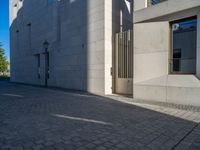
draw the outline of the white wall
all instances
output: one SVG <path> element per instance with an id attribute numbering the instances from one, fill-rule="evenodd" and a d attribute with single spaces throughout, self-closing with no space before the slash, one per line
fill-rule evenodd
<path id="1" fill-rule="evenodd" d="M 10 28 L 11 34 L 11 80 L 15 82 L 20 82 L 34 84 L 44 85 L 44 55 L 43 43 L 46 39 L 50 44 L 49 48 L 50 60 L 50 79 L 48 80 L 49 86 L 54 86 L 72 89 L 82 90 L 98 94 L 105 94 L 105 59 L 104 61 L 105 53 L 105 37 L 104 30 L 105 26 L 104 22 L 105 12 L 104 14 L 105 5 L 103 0 L 89 0 L 85 1 L 81 0 L 71 1 L 56 1 L 51 5 L 47 5 L 47 0 L 38 0 L 37 3 L 33 1 L 24 0 L 23 5 L 19 10 L 17 18 L 14 19 L 13 13 L 10 14 L 11 22 Z M 41 78 L 37 79 L 37 63 L 34 54 L 41 54 Z M 27 23 L 31 23 L 31 50 L 27 42 L 27 32 L 28 34 Z M 15 47 L 17 46 L 16 30 L 19 30 L 19 42 L 20 48 Z M 10 4 L 10 12 L 12 12 L 14 8 Z M 11 0 L 13 5 L 17 0 Z"/>
<path id="2" fill-rule="evenodd" d="M 113 39 L 112 30 L 113 30 L 112 25 L 112 11 L 116 11 L 112 8 L 113 5 L 112 0 L 105 0 L 105 12 L 104 16 L 105 20 L 104 24 L 105 26 L 104 34 L 105 42 L 104 48 L 105 52 L 104 57 L 105 62 L 104 66 L 105 70 L 104 74 L 105 80 L 104 79 L 105 89 L 105 94 L 111 94 L 112 92 L 112 77 L 111 73 L 112 63 L 112 37 Z"/>
<path id="3" fill-rule="evenodd" d="M 135 24 L 134 27 L 134 81 L 135 83 L 147 80 L 168 74 L 168 70 L 169 40 L 169 32 L 170 34 L 169 27 L 169 23 L 167 22 L 157 22 L 155 23 L 147 23 Z"/>
<path id="4" fill-rule="evenodd" d="M 196 67 L 197 72 L 197 76 L 200 80 L 200 11 L 197 16 L 197 69 Z"/>
<path id="5" fill-rule="evenodd" d="M 149 7 L 145 9 L 137 9 L 137 6 L 136 9 L 137 10 L 134 14 L 134 22 L 140 22 L 158 20 L 163 21 L 167 19 L 168 20 L 173 20 L 177 18 L 177 15 L 179 19 L 182 18 L 189 17 L 193 15 L 197 12 L 198 12 L 198 8 L 200 5 L 200 1 L 198 0 L 169 0 L 158 4 L 155 6 Z M 145 0 L 136 0 L 135 3 L 138 4 L 136 3 L 140 4 L 140 3 L 144 4 L 143 1 Z M 172 16 L 172 14 L 175 14 L 176 12 L 176 16 Z M 139 5 L 138 7 L 140 8 Z"/>
<path id="6" fill-rule="evenodd" d="M 163 80 L 163 77 L 168 75 L 168 65 L 169 47 L 170 43 L 169 38 L 170 31 L 168 22 L 157 22 L 155 23 L 143 23 L 135 24 L 134 27 L 134 98 L 137 99 L 157 101 L 160 101 L 165 102 L 166 100 L 166 84 L 165 77 Z"/>
<path id="7" fill-rule="evenodd" d="M 147 0 L 135 0 L 134 3 L 134 11 L 135 11 L 146 8 L 147 6 Z"/>
<path id="8" fill-rule="evenodd" d="M 47 5 L 47 0 L 40 0 L 36 3 L 33 1 L 24 0 L 23 5 L 20 9 L 16 20 L 12 13 L 14 8 L 12 7 L 16 0 L 10 0 L 12 4 L 9 6 L 11 7 L 10 12 L 11 23 L 10 27 L 11 35 L 11 79 L 15 82 L 20 82 L 33 84 L 44 85 L 44 56 L 42 53 L 44 52 L 43 43 L 46 39 L 50 43 L 49 47 L 50 63 L 50 77 L 48 81 L 49 86 L 53 86 L 86 91 L 97 94 L 112 94 L 112 78 L 111 73 L 113 45 L 113 33 L 119 32 L 119 10 L 123 8 L 124 13 L 123 24 L 123 30 L 132 27 L 132 23 L 125 21 L 131 18 L 130 15 L 126 16 L 127 9 L 124 0 L 96 0 L 56 1 L 50 5 Z M 41 54 L 41 78 L 37 79 L 37 62 L 34 54 Z M 27 24 L 31 22 L 31 49 L 27 41 L 28 31 Z M 16 30 L 19 30 L 19 43 L 17 40 L 16 35 Z M 17 49 L 17 42 L 21 46 Z M 113 7 L 113 3 L 117 4 Z"/>
<path id="9" fill-rule="evenodd" d="M 183 5 L 171 5 L 179 2 L 176 0 L 170 0 L 167 2 L 165 2 L 150 8 L 139 10 L 135 12 L 134 39 L 134 50 L 135 54 L 134 59 L 134 98 L 149 101 L 165 102 L 186 105 L 200 106 L 199 96 L 200 90 L 200 82 L 195 75 L 169 75 L 168 71 L 169 65 L 168 59 L 171 48 L 170 47 L 170 34 L 169 21 L 195 16 L 200 10 L 197 6 L 199 6 L 199 1 L 191 0 L 193 1 L 184 0 Z M 200 77 L 200 41 L 199 43 L 200 35 L 200 13 L 198 13 L 197 42 L 197 76 Z M 140 21 L 149 22 L 147 23 L 135 23 L 140 20 Z M 164 16 L 160 18 L 155 18 L 159 15 Z M 158 20 L 164 20 L 164 22 L 158 22 Z M 188 11 L 184 9 L 190 8 Z M 184 10 L 183 12 L 179 10 Z"/>

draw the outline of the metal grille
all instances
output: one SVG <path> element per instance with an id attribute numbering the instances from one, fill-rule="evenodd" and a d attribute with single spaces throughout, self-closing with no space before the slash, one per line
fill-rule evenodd
<path id="1" fill-rule="evenodd" d="M 117 64 L 117 68 L 118 78 L 133 78 L 133 32 L 134 31 L 130 30 L 129 31 L 117 33 L 116 36 L 117 57 L 118 61 Z"/>

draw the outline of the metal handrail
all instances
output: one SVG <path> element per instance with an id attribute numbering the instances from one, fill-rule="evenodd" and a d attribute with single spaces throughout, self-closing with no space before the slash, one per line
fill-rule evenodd
<path id="1" fill-rule="evenodd" d="M 169 59 L 169 63 L 170 71 L 171 73 L 186 74 L 194 74 L 195 72 L 188 71 L 184 71 L 180 70 L 181 71 L 176 71 L 174 68 L 175 63 L 178 63 L 178 66 L 179 64 L 181 69 L 181 62 L 184 61 L 192 61 L 190 60 L 195 61 L 196 61 L 196 58 L 194 57 L 191 58 L 177 58 Z"/>
<path id="2" fill-rule="evenodd" d="M 196 60 L 196 58 L 194 57 L 190 57 L 192 58 L 178 58 L 168 59 L 172 61 L 175 60 L 181 60 L 179 61 L 184 60 Z"/>

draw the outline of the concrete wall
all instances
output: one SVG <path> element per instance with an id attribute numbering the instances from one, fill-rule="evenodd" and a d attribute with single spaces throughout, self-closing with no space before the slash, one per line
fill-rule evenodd
<path id="1" fill-rule="evenodd" d="M 184 0 L 181 5 L 177 5 L 181 1 L 175 0 L 169 0 L 159 4 L 145 9 L 139 10 L 134 13 L 134 23 L 135 21 L 134 30 L 134 93 L 134 98 L 147 101 L 151 101 L 173 103 L 178 104 L 200 106 L 199 96 L 200 90 L 200 82 L 198 78 L 200 74 L 200 58 L 200 45 L 199 38 L 200 28 L 199 23 L 200 21 L 198 12 L 200 11 L 199 5 L 199 1 L 193 0 Z M 197 75 L 169 75 L 169 63 L 168 61 L 171 49 L 171 37 L 169 25 L 170 21 L 172 21 L 194 16 L 198 14 L 198 19 L 197 36 Z M 196 42 L 192 43 L 195 44 Z"/>
<path id="2" fill-rule="evenodd" d="M 197 76 L 200 80 L 200 11 L 197 15 L 197 69 L 196 67 L 197 72 Z"/>
<path id="3" fill-rule="evenodd" d="M 146 8 L 147 6 L 147 0 L 135 0 L 134 7 L 134 11 L 140 10 Z"/>
<path id="4" fill-rule="evenodd" d="M 32 2 L 25 10 L 23 6 L 22 7 L 22 2 L 18 2 L 15 0 L 10 0 L 10 29 L 11 37 L 10 35 L 11 45 L 11 80 L 14 81 L 19 82 L 21 81 L 25 83 L 30 83 L 31 80 L 37 84 L 38 83 L 39 83 L 37 79 L 35 78 L 36 70 L 36 65 L 35 60 L 34 53 L 33 49 L 30 48 L 29 29 L 30 28 L 26 25 L 29 23 L 29 17 L 26 16 L 28 15 L 33 16 L 31 12 L 29 11 L 33 10 L 36 11 L 40 10 L 42 5 L 43 5 L 42 1 L 38 1 L 38 3 L 34 5 Z M 17 4 L 16 8 L 13 6 Z M 35 6 L 35 9 L 32 8 Z M 40 37 L 39 35 L 38 38 Z"/>
<path id="5" fill-rule="evenodd" d="M 167 22 L 159 22 L 155 23 L 147 23 L 135 24 L 134 27 L 134 98 L 139 99 L 145 100 L 160 101 L 165 101 L 166 96 L 165 92 L 165 88 L 162 88 L 154 86 L 150 86 L 145 83 L 149 81 L 150 80 L 155 79 L 164 76 L 168 74 L 168 70 L 169 42 L 169 33 L 170 35 L 169 27 L 169 23 Z M 160 78 L 159 81 L 153 81 L 153 84 L 163 84 L 164 81 Z"/>
<path id="6" fill-rule="evenodd" d="M 104 1 L 94 0 L 90 0 L 84 1 L 80 0 L 72 1 L 56 1 L 48 5 L 46 0 L 40 0 L 36 3 L 33 1 L 24 0 L 22 8 L 19 8 L 17 18 L 14 19 L 12 13 L 13 9 L 11 4 L 11 66 L 12 64 L 11 73 L 11 80 L 15 82 L 19 82 L 44 85 L 44 55 L 42 54 L 44 51 L 42 43 L 46 40 L 50 43 L 49 51 L 50 57 L 50 77 L 48 81 L 49 86 L 54 86 L 72 89 L 83 90 L 99 94 L 103 94 L 105 91 L 104 73 L 105 67 L 104 54 L 105 56 L 105 38 L 104 5 L 105 7 Z M 41 54 L 41 78 L 37 79 L 37 62 L 34 54 Z M 31 22 L 31 49 L 25 44 L 28 36 L 27 26 L 25 25 Z M 19 30 L 19 40 L 16 42 L 16 30 Z M 21 45 L 16 48 L 15 43 Z M 11 1 L 11 3 L 16 3 L 16 1 Z M 22 25 L 18 25 L 20 21 Z M 44 17 L 37 17 L 42 16 Z"/>
<path id="7" fill-rule="evenodd" d="M 200 106 L 199 95 L 200 97 L 200 83 L 199 79 L 197 79 L 195 75 L 170 75 L 168 70 L 169 64 L 168 60 L 170 52 L 170 30 L 168 22 L 155 22 L 153 23 L 142 23 L 134 25 L 134 32 L 135 30 L 134 37 L 134 98 L 140 100 L 169 103 L 179 104 L 186 105 Z"/>
<path id="8" fill-rule="evenodd" d="M 53 63 L 55 67 L 52 79 L 55 80 L 50 84 L 53 86 L 63 87 L 65 88 L 82 90 L 98 94 L 103 94 L 105 89 L 104 78 L 104 47 L 105 43 L 104 32 L 104 1 L 93 0 L 81 1 L 83 0 L 78 0 L 66 5 L 66 1 L 63 1 L 61 10 L 63 15 L 61 15 L 61 32 L 60 51 L 52 50 L 55 52 L 51 55 L 55 58 Z"/>
<path id="9" fill-rule="evenodd" d="M 170 32 L 169 27 L 169 23 L 167 22 L 158 22 L 156 23 L 149 23 L 135 24 L 134 27 L 134 81 L 135 83 L 147 80 L 168 74 L 168 70 L 169 40 L 169 34 Z"/>
<path id="10" fill-rule="evenodd" d="M 105 89 L 105 94 L 111 94 L 112 92 L 112 76 L 111 72 L 112 64 L 112 40 L 113 36 L 112 29 L 112 4 L 113 6 L 112 0 L 105 0 L 105 15 L 104 13 L 105 23 L 104 21 L 105 28 L 104 32 L 105 36 L 105 43 L 104 48 L 105 52 L 103 58 L 104 56 L 105 64 L 105 70 L 104 74 L 105 80 L 104 79 Z"/>
<path id="11" fill-rule="evenodd" d="M 156 21 L 161 21 L 170 20 L 170 21 L 182 18 L 186 18 L 194 15 L 198 12 L 200 5 L 200 1 L 198 0 L 168 0 L 164 2 L 162 2 L 154 6 L 146 8 L 147 9 L 141 9 L 145 7 L 141 7 L 139 5 L 137 9 L 137 4 L 134 14 L 134 22 Z M 136 0 L 135 2 L 136 4 L 140 3 L 144 3 L 145 0 Z"/>
<path id="12" fill-rule="evenodd" d="M 49 86 L 63 87 L 64 88 L 88 91 L 97 94 L 112 94 L 112 77 L 111 72 L 113 48 L 113 34 L 119 31 L 120 10 L 123 10 L 123 30 L 126 30 L 132 26 L 132 23 L 125 21 L 131 17 L 126 15 L 127 9 L 125 0 L 119 0 L 115 1 L 111 0 L 78 0 L 72 1 L 68 0 L 54 1 L 49 5 L 46 0 L 38 0 L 37 3 L 33 0 L 24 0 L 23 3 L 16 0 L 10 0 L 10 16 L 11 50 L 11 80 L 14 82 L 27 83 L 40 85 L 44 85 L 45 75 L 45 67 L 43 42 L 46 40 L 50 43 L 48 51 L 50 56 L 50 77 L 48 81 Z M 40 54 L 41 61 L 40 74 L 41 78 L 38 78 L 37 58 L 35 55 Z M 16 8 L 13 6 L 17 4 Z"/>

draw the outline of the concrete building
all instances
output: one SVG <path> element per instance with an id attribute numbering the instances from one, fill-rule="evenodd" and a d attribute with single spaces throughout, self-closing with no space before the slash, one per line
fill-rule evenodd
<path id="1" fill-rule="evenodd" d="M 10 22 L 11 44 L 11 81 L 16 82 L 40 85 L 70 89 L 81 90 L 97 94 L 112 94 L 131 95 L 136 99 L 150 101 L 188 105 L 200 106 L 200 100 L 198 99 L 200 95 L 200 31 L 200 0 L 105 0 L 36 0 L 10 0 Z"/>
<path id="2" fill-rule="evenodd" d="M 112 63 L 113 41 L 113 34 L 122 31 L 127 31 L 133 29 L 133 12 L 133 5 L 132 0 L 57 0 L 37 0 L 37 2 L 33 0 L 10 0 L 10 22 L 11 44 L 11 81 L 16 82 L 41 85 L 45 85 L 86 91 L 97 94 L 112 94 Z M 45 41 L 46 41 L 50 44 L 46 53 L 43 46 Z"/>
<path id="3" fill-rule="evenodd" d="M 142 100 L 151 101 L 172 103 L 188 105 L 200 106 L 200 64 L 200 0 L 172 0 L 152 1 L 152 3 L 146 3 L 149 1 L 143 0 L 135 1 L 134 24 L 134 98 Z"/>

